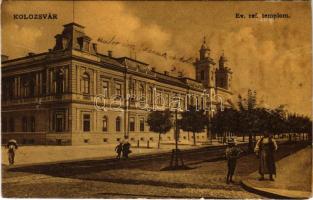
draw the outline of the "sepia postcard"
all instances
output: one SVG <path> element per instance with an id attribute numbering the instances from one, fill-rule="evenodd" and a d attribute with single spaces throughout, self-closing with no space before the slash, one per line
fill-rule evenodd
<path id="1" fill-rule="evenodd" d="M 237 1 L 233 0 L 185 1 L 29 1 L 2 0 L 1 8 L 1 197 L 6 198 L 49 198 L 170 199 L 305 199 L 312 198 L 312 18 L 311 1 Z"/>

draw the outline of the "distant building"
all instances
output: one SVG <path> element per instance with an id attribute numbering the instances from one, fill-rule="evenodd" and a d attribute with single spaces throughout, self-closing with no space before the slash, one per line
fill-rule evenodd
<path id="1" fill-rule="evenodd" d="M 137 108 L 141 101 L 138 97 L 144 97 L 144 106 L 163 105 L 170 107 L 172 97 L 181 96 L 181 105 L 196 104 L 201 108 L 211 103 L 212 109 L 217 109 L 220 104 L 217 97 L 204 100 L 201 96 L 205 89 L 218 96 L 223 98 L 224 106 L 231 106 L 231 70 L 225 66 L 226 58 L 222 54 L 217 67 L 209 55 L 209 50 L 204 41 L 200 50 L 200 58 L 195 61 L 194 65 L 196 69 L 196 79 L 179 76 L 178 77 L 170 76 L 168 72 L 160 73 L 156 71 L 146 63 L 126 57 L 116 58 L 110 50 L 107 56 L 98 52 L 96 43 L 92 43 L 91 38 L 84 34 L 84 26 L 74 23 L 64 25 L 63 33 L 55 35 L 55 46 L 47 52 L 38 54 L 30 53 L 24 57 L 10 60 L 7 56 L 2 62 L 2 142 L 4 143 L 13 138 L 22 144 L 56 144 L 69 145 L 114 143 L 127 137 L 130 142 L 137 144 L 138 140 L 142 144 L 156 142 L 158 138 L 157 134 L 149 132 L 149 128 L 146 121 L 149 110 Z M 180 138 L 181 143 L 193 142 L 192 135 L 181 131 Z M 170 143 L 174 141 L 174 131 L 170 132 L 162 136 L 162 143 Z M 203 142 L 207 141 L 208 132 L 197 134 L 197 141 Z M 96 99 L 99 107 L 112 108 L 105 110 L 97 109 L 95 105 Z M 162 100 L 156 97 L 162 96 Z"/>

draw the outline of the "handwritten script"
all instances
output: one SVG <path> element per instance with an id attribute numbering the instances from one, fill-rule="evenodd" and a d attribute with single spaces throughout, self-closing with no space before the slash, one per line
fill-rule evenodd
<path id="1" fill-rule="evenodd" d="M 100 43 L 108 45 L 116 46 L 120 46 L 133 49 L 134 50 L 143 52 L 158 56 L 163 58 L 164 59 L 169 59 L 184 63 L 192 64 L 195 59 L 194 57 L 190 57 L 173 55 L 168 55 L 168 53 L 164 51 L 160 51 L 152 49 L 143 45 L 137 45 L 125 43 L 120 41 L 116 39 L 116 36 L 113 36 L 111 39 L 107 40 L 101 37 L 96 40 Z"/>

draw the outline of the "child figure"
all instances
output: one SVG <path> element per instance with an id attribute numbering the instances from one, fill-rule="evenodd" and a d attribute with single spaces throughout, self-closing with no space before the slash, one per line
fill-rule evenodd
<path id="1" fill-rule="evenodd" d="M 234 139 L 230 139 L 229 141 L 228 139 L 228 145 L 226 149 L 225 154 L 226 156 L 228 169 L 226 183 L 229 184 L 229 182 L 233 183 L 232 177 L 234 174 L 234 173 L 236 166 L 237 159 L 238 159 L 241 152 L 242 152 L 240 148 L 236 146 Z"/>

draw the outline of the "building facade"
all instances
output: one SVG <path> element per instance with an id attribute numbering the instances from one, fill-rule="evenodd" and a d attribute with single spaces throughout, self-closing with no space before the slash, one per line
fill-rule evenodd
<path id="1" fill-rule="evenodd" d="M 200 49 L 200 57 L 195 61 L 196 79 L 184 77 L 180 74 L 172 74 L 168 72 L 160 73 L 146 63 L 127 57 L 114 57 L 110 50 L 107 55 L 98 52 L 96 43 L 92 43 L 92 39 L 84 33 L 84 27 L 75 23 L 65 24 L 63 33 L 55 35 L 55 46 L 47 52 L 38 54 L 30 53 L 24 57 L 11 60 L 4 56 L 2 60 L 2 142 L 6 143 L 9 139 L 15 139 L 22 144 L 72 145 L 113 143 L 126 138 L 133 144 L 157 143 L 158 135 L 149 131 L 149 127 L 146 122 L 148 113 L 155 108 L 161 109 L 170 108 L 173 100 L 179 98 L 180 106 L 184 108 L 189 105 L 197 105 L 200 109 L 209 105 L 208 115 L 212 115 L 220 106 L 231 106 L 231 69 L 225 66 L 226 58 L 222 55 L 217 66 L 209 54 L 210 52 L 204 41 Z M 180 143 L 188 143 L 193 141 L 191 134 L 180 131 Z M 172 143 L 174 139 L 174 130 L 162 136 L 161 143 Z M 197 142 L 205 142 L 211 136 L 206 131 L 196 135 Z"/>

